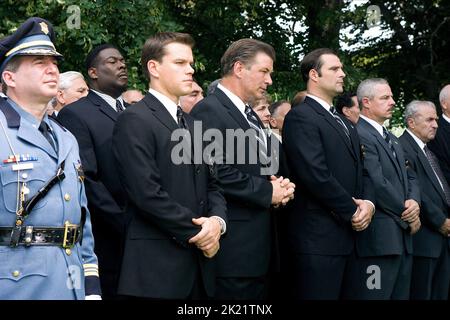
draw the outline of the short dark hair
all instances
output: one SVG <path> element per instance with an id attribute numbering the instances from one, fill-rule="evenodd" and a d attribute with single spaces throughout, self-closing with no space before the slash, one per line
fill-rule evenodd
<path id="1" fill-rule="evenodd" d="M 192 48 L 194 46 L 195 42 L 191 35 L 186 33 L 172 32 L 160 32 L 151 37 L 147 39 L 142 48 L 141 61 L 142 70 L 147 79 L 150 80 L 150 76 L 147 67 L 147 63 L 151 60 L 155 60 L 161 62 L 163 57 L 166 53 L 165 47 L 171 43 L 179 43 L 184 44 Z"/>
<path id="2" fill-rule="evenodd" d="M 342 114 L 343 113 L 342 111 L 343 107 L 348 107 L 350 108 L 354 106 L 355 104 L 352 98 L 352 97 L 356 96 L 356 93 L 354 92 L 345 92 L 336 98 L 336 100 L 335 107 L 338 112 Z"/>
<path id="3" fill-rule="evenodd" d="M 290 104 L 290 102 L 286 100 L 282 100 L 275 102 L 270 105 L 269 107 L 269 111 L 272 117 L 276 112 L 277 110 L 282 104 L 286 103 Z"/>
<path id="4" fill-rule="evenodd" d="M 270 45 L 264 42 L 257 40 L 248 38 L 244 38 L 236 41 L 231 44 L 222 56 L 221 60 L 222 76 L 226 76 L 232 72 L 234 64 L 239 61 L 248 67 L 252 62 L 256 55 L 261 52 L 267 54 L 275 63 L 275 52 L 274 48 Z"/>
<path id="5" fill-rule="evenodd" d="M 302 61 L 300 68 L 302 77 L 305 83 L 309 81 L 309 74 L 310 70 L 315 69 L 318 73 L 320 77 L 321 75 L 320 70 L 323 64 L 321 57 L 323 55 L 328 54 L 337 56 L 337 54 L 334 50 L 327 48 L 320 48 L 312 51 L 305 56 Z"/>
<path id="6" fill-rule="evenodd" d="M 92 67 L 97 67 L 98 63 L 98 59 L 97 58 L 101 51 L 112 48 L 117 50 L 120 51 L 117 47 L 111 44 L 107 43 L 96 46 L 92 49 L 88 54 L 85 61 L 86 71 L 87 71 Z"/>

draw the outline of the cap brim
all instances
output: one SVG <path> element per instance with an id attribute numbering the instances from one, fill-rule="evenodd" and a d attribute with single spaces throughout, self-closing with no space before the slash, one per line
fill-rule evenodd
<path id="1" fill-rule="evenodd" d="M 46 56 L 53 56 L 57 58 L 63 58 L 63 55 L 58 52 L 55 50 L 47 48 L 27 48 L 29 49 L 24 49 L 16 53 L 15 55 L 24 55 L 41 56 L 39 55 Z"/>

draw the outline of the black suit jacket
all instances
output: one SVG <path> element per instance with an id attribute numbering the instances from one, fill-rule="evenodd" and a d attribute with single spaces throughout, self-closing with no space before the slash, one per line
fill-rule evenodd
<path id="1" fill-rule="evenodd" d="M 344 255 L 352 252 L 354 245 L 354 238 L 351 227 L 351 219 L 357 208 L 351 197 L 367 199 L 375 202 L 370 193 L 370 185 L 364 186 L 368 179 L 363 179 L 363 167 L 361 156 L 359 139 L 355 129 L 346 119 L 342 118 L 350 132 L 350 140 L 346 135 L 343 129 L 333 116 L 312 98 L 306 97 L 303 103 L 289 112 L 285 119 L 283 130 L 283 146 L 286 152 L 291 178 L 296 184 L 296 193 L 288 217 L 289 236 L 292 248 L 296 252 L 304 254 L 335 255 Z"/>
<path id="2" fill-rule="evenodd" d="M 112 280 L 101 277 L 104 294 L 115 294 L 117 283 L 108 282 L 116 282 L 120 267 L 123 247 L 124 225 L 124 213 L 125 195 L 117 175 L 117 169 L 114 164 L 111 146 L 113 128 L 119 114 L 104 100 L 93 91 L 89 91 L 88 95 L 71 104 L 66 106 L 58 113 L 57 120 L 67 128 L 77 139 L 80 149 L 80 156 L 85 176 L 86 193 L 92 222 L 95 241 L 95 249 L 103 275 L 112 276 Z"/>
<path id="3" fill-rule="evenodd" d="M 200 231 L 200 227 L 192 224 L 192 218 L 215 215 L 219 216 L 226 220 L 226 206 L 224 198 L 212 174 L 214 169 L 204 164 L 177 164 L 172 157 L 172 152 L 179 142 L 171 140 L 171 135 L 178 126 L 170 114 L 157 98 L 148 93 L 143 100 L 131 106 L 121 114 L 114 129 L 113 144 L 113 152 L 117 161 L 118 173 L 126 191 L 127 199 L 127 213 L 132 217 L 127 228 L 126 242 L 119 286 L 120 294 L 144 297 L 178 299 L 186 298 L 192 290 L 195 281 L 199 280 L 197 276 L 201 274 L 207 295 L 213 296 L 215 286 L 214 259 L 205 258 L 202 252 L 193 245 L 188 244 L 188 240 Z M 184 115 L 193 135 L 194 120 L 188 115 Z M 202 139 L 195 135 L 193 139 Z"/>
<path id="4" fill-rule="evenodd" d="M 441 186 L 426 156 L 414 139 L 406 130 L 399 139 L 405 151 L 405 156 L 408 160 L 411 167 L 416 173 L 419 184 L 421 195 L 421 210 L 420 217 L 422 224 L 421 229 L 413 236 L 414 256 L 438 258 L 442 251 L 442 245 L 448 245 L 450 248 L 450 239 L 444 239 L 444 236 L 439 232 L 439 228 L 442 226 L 449 214 L 449 208 L 445 200 L 445 196 Z"/>
<path id="5" fill-rule="evenodd" d="M 246 143 L 240 146 L 236 142 L 228 149 L 224 140 L 225 147 L 220 150 L 225 152 L 216 156 L 222 159 L 229 158 L 228 164 L 217 164 L 218 180 L 225 193 L 227 204 L 229 224 L 227 233 L 223 240 L 218 257 L 218 277 L 257 277 L 267 274 L 271 253 L 272 233 L 273 231 L 269 212 L 272 196 L 272 186 L 267 176 L 261 174 L 262 166 L 259 161 L 252 162 L 248 161 L 250 154 L 257 154 L 254 144 Z M 214 93 L 197 103 L 191 112 L 192 116 L 202 121 L 203 129 L 218 129 L 224 138 L 226 137 L 226 129 L 247 131 L 250 127 L 245 117 L 225 94 L 222 90 L 216 89 Z M 241 156 L 245 157 L 246 161 L 237 161 Z"/>
<path id="6" fill-rule="evenodd" d="M 435 138 L 427 144 L 429 148 L 436 156 L 440 162 L 441 169 L 446 178 L 448 183 L 450 184 L 450 124 L 442 116 L 438 121 L 438 127 L 437 132 Z"/>
<path id="7" fill-rule="evenodd" d="M 357 251 L 360 256 L 372 256 L 399 255 L 403 253 L 403 248 L 412 255 L 412 240 L 409 230 L 409 225 L 400 218 L 401 214 L 404 210 L 404 204 L 407 199 L 413 199 L 420 204 L 420 193 L 414 172 L 406 166 L 406 161 L 402 147 L 394 135 L 390 135 L 397 157 L 395 158 L 388 144 L 377 130 L 361 117 L 356 125 L 364 151 L 364 169 L 369 176 L 375 190 L 376 202 L 376 212 L 368 228 L 358 234 Z"/>

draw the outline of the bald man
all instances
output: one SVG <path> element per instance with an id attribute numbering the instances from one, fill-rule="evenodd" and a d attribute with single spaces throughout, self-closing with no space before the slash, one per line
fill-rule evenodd
<path id="1" fill-rule="evenodd" d="M 435 154 L 438 159 L 440 163 L 441 168 L 446 179 L 450 184 L 450 84 L 446 84 L 441 90 L 439 96 L 439 101 L 441 106 L 442 114 L 438 121 L 438 127 L 435 139 L 431 141 L 428 144 L 429 149 Z"/>
<path id="2" fill-rule="evenodd" d="M 144 96 L 141 91 L 132 89 L 134 90 L 128 90 L 123 93 L 122 96 L 125 102 L 131 105 L 132 104 L 134 104 L 140 101 Z"/>

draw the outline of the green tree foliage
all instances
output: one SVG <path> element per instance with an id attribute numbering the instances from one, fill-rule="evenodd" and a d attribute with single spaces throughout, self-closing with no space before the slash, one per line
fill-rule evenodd
<path id="1" fill-rule="evenodd" d="M 438 106 L 438 96 L 440 88 L 445 84 L 450 82 L 449 64 L 450 60 L 450 44 L 448 32 L 450 25 L 450 0 L 429 0 L 387 1 L 375 0 L 370 3 L 378 6 L 381 10 L 381 23 L 382 35 L 370 40 L 363 40 L 362 31 L 367 30 L 365 15 L 367 6 L 362 6 L 355 11 L 353 15 L 352 33 L 354 37 L 349 40 L 349 44 L 360 44 L 364 46 L 352 53 L 352 61 L 355 66 L 364 70 L 372 76 L 383 77 L 389 81 L 398 104 L 391 124 L 401 124 L 404 105 L 414 99 L 433 100 Z"/>
<path id="2" fill-rule="evenodd" d="M 148 37 L 158 31 L 177 31 L 181 27 L 175 23 L 166 9 L 163 1 L 153 0 L 105 0 L 87 1 L 53 0 L 1 0 L 0 13 L 0 38 L 11 32 L 29 17 L 38 16 L 47 19 L 54 25 L 56 33 L 56 47 L 65 57 L 60 67 L 60 71 L 75 70 L 85 72 L 85 66 L 84 61 L 87 54 L 94 46 L 104 43 L 110 43 L 116 45 L 122 52 L 126 59 L 129 71 L 129 84 L 140 89 L 145 89 L 147 83 L 142 74 L 140 64 L 140 58 L 142 45 Z M 73 28 L 74 11 L 70 10 L 72 4 L 79 8 L 80 18 L 80 28 Z"/>

